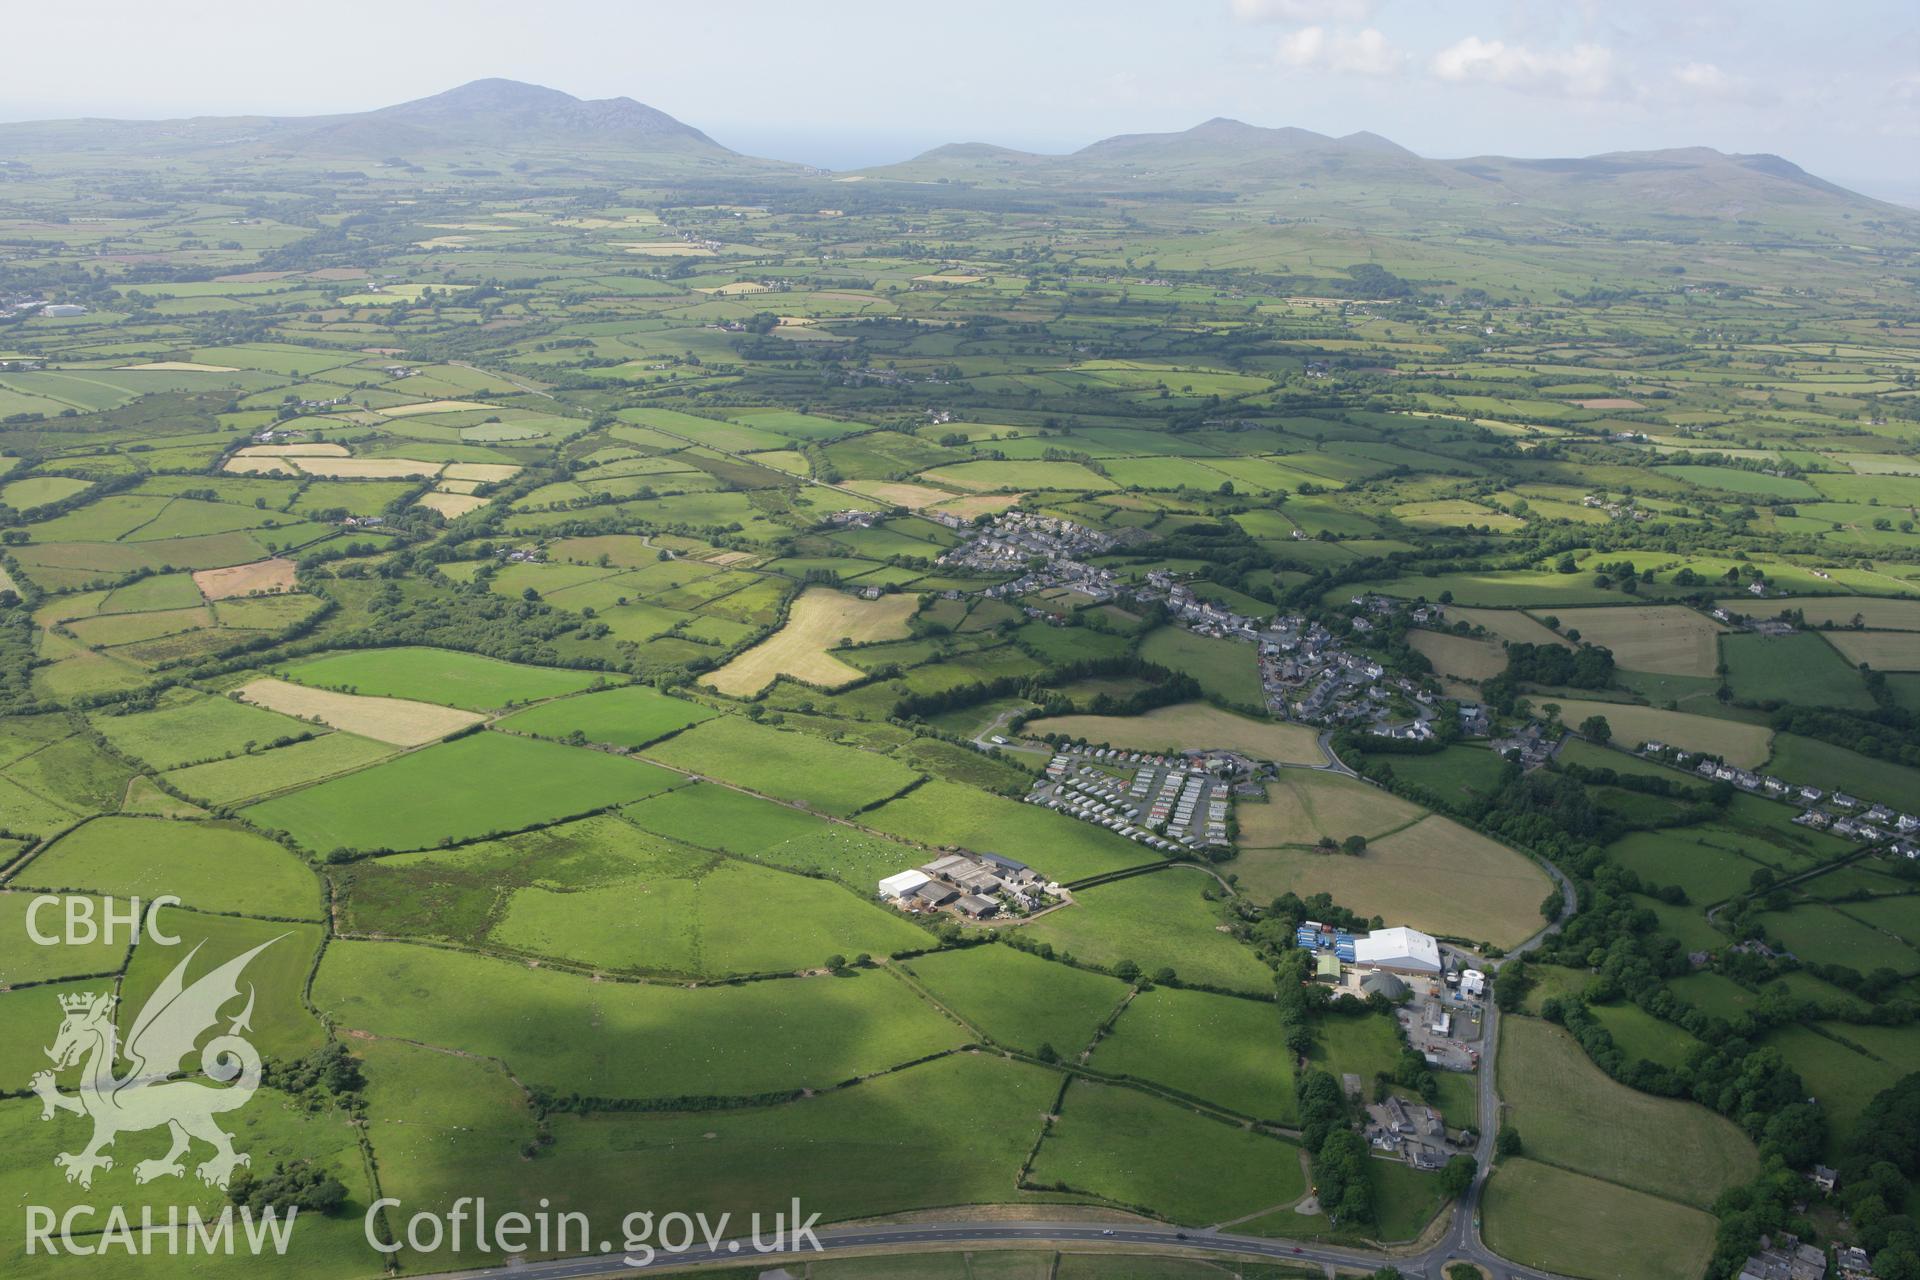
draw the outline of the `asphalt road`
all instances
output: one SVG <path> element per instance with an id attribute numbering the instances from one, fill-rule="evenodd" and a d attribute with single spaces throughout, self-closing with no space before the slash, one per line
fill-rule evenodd
<path id="1" fill-rule="evenodd" d="M 1556 1280 L 1544 1273 L 1509 1265 L 1471 1239 L 1471 1212 L 1462 1212 L 1444 1241 L 1422 1253 L 1398 1257 L 1315 1244 L 1194 1229 L 1129 1224 L 1106 1227 L 1085 1223 L 1008 1222 L 924 1223 L 822 1229 L 817 1234 L 824 1253 L 894 1248 L 941 1251 L 969 1245 L 1104 1246 L 1127 1252 L 1204 1250 L 1233 1256 L 1364 1269 L 1393 1265 L 1406 1276 L 1442 1280 L 1445 1264 L 1463 1259 L 1479 1262 L 1498 1280 Z M 779 1265 L 779 1255 L 756 1255 L 747 1241 L 730 1241 L 711 1251 L 705 1248 L 659 1259 L 647 1267 L 629 1267 L 616 1255 L 526 1263 L 518 1266 L 453 1273 L 446 1280 L 549 1280 L 630 1274 L 715 1263 Z M 814 1256 L 810 1249 L 798 1257 Z"/>

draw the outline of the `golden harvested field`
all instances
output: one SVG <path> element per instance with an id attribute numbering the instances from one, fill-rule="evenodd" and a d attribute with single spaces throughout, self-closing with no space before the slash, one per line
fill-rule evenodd
<path id="1" fill-rule="evenodd" d="M 488 499 L 467 494 L 443 492 L 430 492 L 417 499 L 416 505 L 438 512 L 449 519 L 454 519 L 486 505 Z"/>
<path id="2" fill-rule="evenodd" d="M 1826 639 L 1850 662 L 1855 664 L 1866 663 L 1876 670 L 1895 671 L 1920 670 L 1920 634 L 1903 631 L 1836 631 L 1824 633 Z"/>
<path id="3" fill-rule="evenodd" d="M 296 589 L 296 566 L 293 561 L 279 558 L 271 558 L 246 564 L 193 572 L 192 578 L 204 597 L 209 600 L 218 600 L 247 595 L 255 592 L 276 593 Z"/>
<path id="4" fill-rule="evenodd" d="M 929 486 L 898 482 L 855 480 L 843 486 L 883 503 L 919 510 L 959 497 L 954 492 Z"/>
<path id="5" fill-rule="evenodd" d="M 1579 407 L 1595 410 L 1644 410 L 1647 406 L 1636 400 L 1620 397 L 1601 397 L 1595 398 L 1577 399 L 1569 402 Z"/>
<path id="6" fill-rule="evenodd" d="M 296 476 L 301 473 L 287 460 L 273 457 L 251 457 L 237 455 L 228 459 L 222 469 L 225 473 L 252 475 L 283 475 Z"/>
<path id="7" fill-rule="evenodd" d="M 1511 947 L 1539 930 L 1545 922 L 1538 909 L 1552 887 L 1546 873 L 1525 856 L 1442 816 L 1430 815 L 1369 845 L 1363 855 L 1323 854 L 1297 849 L 1244 849 L 1231 865 L 1243 889 L 1260 902 L 1291 890 L 1303 897 L 1325 890 L 1340 904 L 1366 916 L 1378 915 L 1390 925 L 1406 925 L 1432 933 Z"/>
<path id="8" fill-rule="evenodd" d="M 455 462 L 447 465 L 444 472 L 445 478 L 488 483 L 497 483 L 511 478 L 519 473 L 522 468 L 514 464 Z"/>
<path id="9" fill-rule="evenodd" d="M 1561 644 L 1571 646 L 1566 640 L 1525 613 L 1515 610 L 1480 608 L 1449 605 L 1444 607 L 1447 621 L 1463 620 L 1486 629 L 1490 634 L 1506 641 L 1539 644 Z"/>
<path id="10" fill-rule="evenodd" d="M 240 371 L 234 367 L 182 361 L 157 361 L 121 366 L 124 370 L 213 372 L 220 373 Z"/>
<path id="11" fill-rule="evenodd" d="M 1236 808 L 1241 846 L 1251 849 L 1313 844 L 1324 835 L 1338 841 L 1353 833 L 1372 838 L 1414 822 L 1426 813 L 1421 807 L 1374 786 L 1336 773 L 1316 770 L 1283 770 L 1278 778 L 1268 784 L 1266 804 L 1241 804 Z"/>
<path id="12" fill-rule="evenodd" d="M 864 673 L 827 652 L 844 638 L 859 642 L 904 638 L 908 633 L 908 622 L 918 608 L 918 598 L 906 592 L 869 601 L 826 587 L 810 587 L 793 601 L 785 626 L 773 636 L 704 678 L 703 683 L 727 695 L 749 696 L 769 686 L 780 674 L 829 689 L 863 677 Z"/>
<path id="13" fill-rule="evenodd" d="M 654 256 L 713 256 L 715 251 L 704 246 L 699 246 L 680 241 L 660 242 L 615 242 L 615 246 L 627 253 Z"/>
<path id="14" fill-rule="evenodd" d="M 1054 732 L 1126 749 L 1158 752 L 1206 749 L 1235 750 L 1257 759 L 1317 765 L 1325 761 L 1315 729 L 1293 723 L 1255 720 L 1200 703 L 1185 703 L 1154 709 L 1138 716 L 1071 715 L 1030 721 L 1024 732 L 1036 736 Z"/>
<path id="15" fill-rule="evenodd" d="M 289 457 L 302 456 L 325 457 L 349 457 L 349 450 L 342 444 L 325 442 L 247 445 L 236 452 L 236 457 Z"/>
<path id="16" fill-rule="evenodd" d="M 1857 615 L 1863 626 L 1879 629 L 1920 631 L 1920 599 L 1889 599 L 1854 596 L 1796 598 L 1777 602 L 1780 608 L 1790 607 L 1801 611 L 1809 625 L 1818 626 L 1827 623 L 1842 627 L 1850 625 Z M 1771 605 L 1762 605 L 1749 596 L 1716 602 L 1731 612 L 1749 615 L 1770 609 Z"/>
<path id="17" fill-rule="evenodd" d="M 479 713 L 429 703 L 393 698 L 356 695 L 308 687 L 272 678 L 258 678 L 235 690 L 244 701 L 302 719 L 316 720 L 340 730 L 398 746 L 421 746 L 486 718 Z"/>
<path id="18" fill-rule="evenodd" d="M 376 412 L 386 417 L 400 417 L 449 412 L 487 410 L 496 408 L 486 403 L 451 399 L 444 399 L 377 409 Z"/>
<path id="19" fill-rule="evenodd" d="M 1436 674 L 1474 681 L 1486 680 L 1501 673 L 1507 665 L 1506 653 L 1498 641 L 1421 630 L 1407 632 L 1409 645 L 1432 661 Z"/>
<path id="20" fill-rule="evenodd" d="M 1623 704 L 1573 699 L 1535 697 L 1536 709 L 1551 700 L 1560 706 L 1562 722 L 1575 727 L 1592 714 L 1606 717 L 1615 743 L 1629 748 L 1654 739 L 1687 750 L 1717 755 L 1733 766 L 1753 768 L 1763 764 L 1771 752 L 1771 731 L 1768 727 L 1667 710 Z"/>
<path id="21" fill-rule="evenodd" d="M 962 496 L 940 503 L 932 509 L 959 517 L 969 519 L 984 514 L 997 513 L 1018 504 L 1026 495 L 1022 493 L 1007 494 L 978 494 Z"/>
<path id="22" fill-rule="evenodd" d="M 299 457 L 291 460 L 301 471 L 314 476 L 341 478 L 401 478 L 438 475 L 444 463 L 400 458 L 319 458 Z"/>
<path id="23" fill-rule="evenodd" d="M 1618 666 L 1631 670 L 1683 676 L 1711 677 L 1718 666 L 1717 638 L 1725 628 L 1702 613 L 1682 605 L 1633 606 L 1561 609 L 1557 611 L 1563 630 L 1579 630 L 1583 641 L 1610 649 Z"/>

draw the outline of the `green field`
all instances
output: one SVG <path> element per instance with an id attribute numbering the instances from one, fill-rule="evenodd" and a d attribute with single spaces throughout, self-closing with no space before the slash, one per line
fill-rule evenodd
<path id="1" fill-rule="evenodd" d="M 891 759 L 807 734 L 759 727 L 737 717 L 721 717 L 691 729 L 649 750 L 647 756 L 676 769 L 709 777 L 782 800 L 797 801 L 822 812 L 844 816 L 880 803 L 912 785 L 920 775 Z"/>
<path id="2" fill-rule="evenodd" d="M 1077 892 L 1074 910 L 1051 913 L 1023 927 L 1027 934 L 1083 961 L 1107 968 L 1130 959 L 1149 975 L 1170 967 L 1184 982 L 1262 994 L 1271 987 L 1271 971 L 1256 958 L 1251 948 L 1216 930 L 1217 910 L 1200 895 L 1212 881 L 1191 870 L 1175 868 L 1115 881 Z"/>
<path id="3" fill-rule="evenodd" d="M 303 661 L 275 670 L 278 675 L 295 682 L 360 694 L 406 698 L 475 710 L 488 710 L 575 693 L 591 686 L 597 678 L 584 673 L 531 667 L 463 653 L 411 647 L 334 653 Z"/>
<path id="4" fill-rule="evenodd" d="M 893 1067 L 966 1042 L 965 1034 L 883 971 L 700 988 L 592 981 L 585 977 L 423 946 L 386 942 L 350 942 L 329 946 L 314 985 L 314 1003 L 346 1026 L 500 1059 L 525 1083 L 563 1093 L 622 1098 L 735 1097 L 830 1086 L 856 1075 Z"/>
<path id="5" fill-rule="evenodd" d="M 1035 1186 L 1088 1193 L 1105 1202 L 1191 1226 L 1221 1222 L 1299 1199 L 1305 1190 L 1298 1148 L 1290 1142 L 1221 1122 L 1125 1087 L 1076 1081 L 1066 1089 L 1059 1119 L 1049 1127 L 1028 1179 Z M 1192 1170 L 1205 1167 L 1218 1176 L 1203 1178 L 1191 1177 Z"/>
<path id="6" fill-rule="evenodd" d="M 1099 1071 L 1148 1081 L 1252 1117 L 1284 1125 L 1295 1120 L 1294 1073 L 1276 1008 L 1266 1002 L 1160 987 L 1138 995 L 1100 1044 L 1089 1065 Z"/>
<path id="7" fill-rule="evenodd" d="M 578 733 L 587 742 L 637 748 L 719 714 L 693 703 L 668 697 L 640 685 L 554 700 L 507 716 L 499 722 L 501 729 L 562 740 Z"/>
<path id="8" fill-rule="evenodd" d="M 642 763 L 500 733 L 481 732 L 404 755 L 390 762 L 333 779 L 253 805 L 244 811 L 248 820 L 269 829 L 284 830 L 309 851 L 323 854 L 337 848 L 361 851 L 424 849 L 435 844 L 512 831 L 631 801 L 667 788 L 676 780 L 670 772 Z"/>
<path id="9" fill-rule="evenodd" d="M 1710 1214 L 1622 1186 L 1524 1158 L 1503 1162 L 1488 1183 L 1484 1195 L 1485 1240 L 1505 1258 L 1589 1280 L 1695 1280 L 1713 1251 L 1715 1221 Z"/>
<path id="10" fill-rule="evenodd" d="M 1031 853 L 1035 870 L 1062 883 L 1156 861 L 1153 852 L 1112 833 L 1049 810 L 982 793 L 969 787 L 936 779 L 862 817 L 863 823 L 909 840 L 940 845 L 954 845 L 1029 860 L 1020 854 Z"/>
<path id="11" fill-rule="evenodd" d="M 1734 1125 L 1697 1104 L 1641 1094 L 1604 1076 L 1566 1032 L 1541 1021 L 1517 1017 L 1504 1020 L 1498 1064 L 1500 1092 L 1531 1158 L 1700 1208 L 1709 1207 L 1720 1190 L 1751 1178 L 1760 1168 L 1753 1146 Z"/>
<path id="12" fill-rule="evenodd" d="M 77 888 L 147 900 L 171 893 L 189 907 L 210 911 L 246 911 L 283 918 L 319 919 L 325 898 L 314 873 L 286 848 L 232 824 L 170 821 L 165 819 L 107 816 L 78 827 L 40 853 L 17 881 L 50 889 Z"/>
<path id="13" fill-rule="evenodd" d="M 1778 701 L 1791 704 L 1866 709 L 1873 705 L 1858 672 L 1823 639 L 1811 633 L 1799 632 L 1784 636 L 1736 634 L 1721 637 L 1721 655 L 1727 669 L 1727 679 L 1738 697 L 1758 701 Z"/>
<path id="14" fill-rule="evenodd" d="M 1264 696 L 1260 685 L 1255 651 L 1252 646 L 1231 641 L 1210 639 L 1176 628 L 1163 628 L 1146 637 L 1140 647 L 1140 656 L 1146 660 L 1192 676 L 1209 695 L 1239 707 L 1260 707 L 1264 705 Z"/>
<path id="15" fill-rule="evenodd" d="M 901 967 L 940 1004 L 996 1042 L 1034 1054 L 1046 1045 L 1069 1059 L 1088 1047 L 1099 1027 L 1117 1010 L 1128 988 L 1116 979 L 1039 958 L 1009 946 L 986 946 L 933 952 L 900 962 Z"/>

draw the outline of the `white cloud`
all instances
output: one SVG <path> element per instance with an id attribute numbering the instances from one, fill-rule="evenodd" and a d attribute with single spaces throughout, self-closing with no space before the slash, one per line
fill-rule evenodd
<path id="1" fill-rule="evenodd" d="M 1360 75 L 1388 75 L 1398 71 L 1404 60 L 1403 54 L 1391 47 L 1379 30 L 1368 28 L 1355 32 L 1330 31 L 1316 25 L 1301 28 L 1281 38 L 1276 55 L 1283 64 L 1293 67 Z"/>
<path id="2" fill-rule="evenodd" d="M 1681 93 L 1697 99 L 1718 100 L 1733 103 L 1761 104 L 1776 101 L 1778 94 L 1771 88 L 1760 84 L 1746 77 L 1729 73 L 1713 63 L 1695 60 L 1676 66 L 1672 73 L 1673 83 Z"/>
<path id="3" fill-rule="evenodd" d="M 1298 22 L 1307 23 L 1334 22 L 1353 23 L 1365 20 L 1375 8 L 1374 0 L 1231 0 L 1232 11 L 1239 20 L 1257 22 Z"/>
<path id="4" fill-rule="evenodd" d="M 1469 36 L 1435 54 L 1430 65 L 1434 74 L 1444 81 L 1463 84 L 1490 84 L 1526 92 L 1589 98 L 1606 96 L 1620 87 L 1612 50 L 1604 46 L 1582 43 L 1561 51 L 1537 51 L 1526 46 Z"/>
<path id="5" fill-rule="evenodd" d="M 1717 65 L 1709 62 L 1691 61 L 1676 68 L 1674 74 L 1677 81 L 1685 88 L 1711 95 L 1725 94 L 1734 87 L 1734 80 Z"/>

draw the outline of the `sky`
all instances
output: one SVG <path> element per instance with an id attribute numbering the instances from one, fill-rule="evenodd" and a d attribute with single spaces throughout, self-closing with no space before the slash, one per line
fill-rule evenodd
<path id="1" fill-rule="evenodd" d="M 947 141 L 980 141 L 1061 152 L 1116 133 L 1181 129 L 1216 115 L 1340 134 L 1366 128 L 1434 158 L 1484 154 L 1551 156 L 1690 145 L 1783 155 L 1819 175 L 1883 197 L 1920 204 L 1920 9 L 1912 0 L 1163 0 L 728 0 L 723 4 L 630 0 L 342 0 L 293 7 L 248 0 L 171 0 L 161 16 L 148 0 L 91 0 L 83 22 L 62 5 L 8 5 L 7 41 L 17 52 L 0 81 L 0 121 L 87 116 L 158 118 L 200 114 L 316 114 L 370 109 L 495 75 L 543 84 L 585 97 L 629 96 L 668 112 L 743 152 L 843 169 L 897 160 Z"/>

